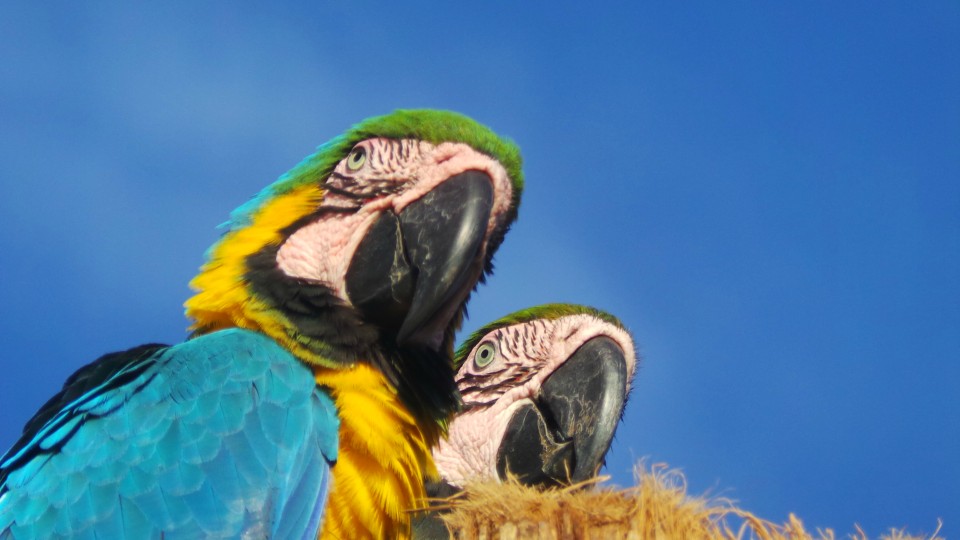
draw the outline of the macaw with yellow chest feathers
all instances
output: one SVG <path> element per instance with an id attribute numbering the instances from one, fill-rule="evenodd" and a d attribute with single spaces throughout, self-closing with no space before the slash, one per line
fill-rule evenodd
<path id="1" fill-rule="evenodd" d="M 0 539 L 61 538 L 401 538 L 410 535 L 409 513 L 424 496 L 423 479 L 437 476 L 430 452 L 459 403 L 453 376 L 452 341 L 471 291 L 492 268 L 491 258 L 517 213 L 522 187 L 521 163 L 517 146 L 462 115 L 445 111 L 409 110 L 367 119 L 331 141 L 233 213 L 226 234 L 208 251 L 208 259 L 191 285 L 198 291 L 185 305 L 194 332 L 188 341 L 173 346 L 147 345 L 107 355 L 77 371 L 25 426 L 23 436 L 0 460 Z"/>

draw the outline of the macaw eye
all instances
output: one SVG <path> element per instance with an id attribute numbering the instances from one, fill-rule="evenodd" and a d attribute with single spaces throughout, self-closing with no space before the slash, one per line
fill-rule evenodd
<path id="1" fill-rule="evenodd" d="M 497 352 L 496 347 L 493 342 L 485 342 L 479 346 L 474 356 L 474 364 L 479 369 L 483 369 L 492 363 L 496 357 Z"/>
<path id="2" fill-rule="evenodd" d="M 347 168 L 352 171 L 355 171 L 361 168 L 364 164 L 366 160 L 366 150 L 362 147 L 357 147 L 352 150 L 347 159 Z"/>

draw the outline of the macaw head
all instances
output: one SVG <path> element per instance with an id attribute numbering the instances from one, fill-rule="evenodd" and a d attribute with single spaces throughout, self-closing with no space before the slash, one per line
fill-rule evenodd
<path id="1" fill-rule="evenodd" d="M 443 419 L 458 406 L 452 375 L 453 336 L 460 323 L 470 293 L 492 268 L 491 258 L 516 216 L 523 184 L 519 148 L 471 119 L 452 112 L 431 110 L 400 110 L 388 115 L 367 119 L 327 143 L 232 214 L 223 237 L 208 251 L 206 263 L 190 285 L 198 291 L 185 305 L 195 335 L 230 327 L 252 328 L 268 334 L 308 364 L 333 370 L 364 361 L 376 364 L 415 412 Z"/>
<path id="2" fill-rule="evenodd" d="M 529 485 L 557 485 L 589 479 L 598 473 L 623 412 L 637 362 L 632 338 L 615 317 L 588 307 L 565 304 L 549 304 L 514 313 L 476 331 L 457 351 L 457 381 L 465 409 L 450 422 L 448 436 L 434 448 L 434 460 L 444 481 L 459 488 L 470 479 L 506 478 L 510 473 Z"/>

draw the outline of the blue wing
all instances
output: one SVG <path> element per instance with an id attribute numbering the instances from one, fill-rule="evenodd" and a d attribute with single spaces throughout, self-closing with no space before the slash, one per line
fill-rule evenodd
<path id="1" fill-rule="evenodd" d="M 0 539 L 65 538 L 317 538 L 330 481 L 330 467 L 336 458 L 338 421 L 334 404 L 315 384 L 311 371 L 268 337 L 236 328 L 206 335 L 173 347 L 147 346 L 107 357 L 78 371 L 27 425 L 22 439 L 0 461 Z"/>

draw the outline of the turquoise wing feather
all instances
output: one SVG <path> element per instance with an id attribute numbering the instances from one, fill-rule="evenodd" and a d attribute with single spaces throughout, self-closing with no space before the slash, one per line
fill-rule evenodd
<path id="1" fill-rule="evenodd" d="M 26 426 L 23 438 L 0 460 L 0 540 L 43 538 L 317 538 L 330 481 L 330 467 L 336 458 L 338 421 L 333 401 L 315 384 L 311 371 L 265 335 L 233 328 L 210 334 L 171 347 L 147 346 L 108 356 L 78 371 Z"/>

